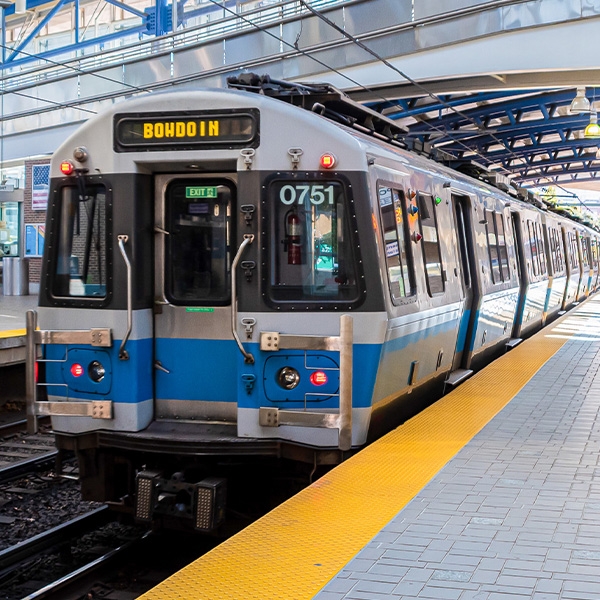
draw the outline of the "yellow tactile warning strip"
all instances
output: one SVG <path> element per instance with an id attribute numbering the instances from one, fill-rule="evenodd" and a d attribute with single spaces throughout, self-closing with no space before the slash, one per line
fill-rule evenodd
<path id="1" fill-rule="evenodd" d="M 550 335 L 553 326 L 524 342 L 421 413 L 344 463 L 306 489 L 215 549 L 141 596 L 140 600 L 256 600 L 310 599 L 392 519 L 438 472 L 467 443 L 509 402 L 539 369 L 579 328 Z"/>
<path id="2" fill-rule="evenodd" d="M 26 334 L 26 329 L 17 329 L 13 330 L 10 330 L 0 331 L 0 339 L 8 338 L 25 336 Z"/>

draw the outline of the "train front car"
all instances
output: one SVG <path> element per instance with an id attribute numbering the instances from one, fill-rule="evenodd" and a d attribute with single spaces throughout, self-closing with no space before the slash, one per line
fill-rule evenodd
<path id="1" fill-rule="evenodd" d="M 222 521 L 226 481 L 217 464 L 250 456 L 286 457 L 312 464 L 338 463 L 347 451 L 365 444 L 371 402 L 386 319 L 368 188 L 366 155 L 354 137 L 314 114 L 259 95 L 225 91 L 149 95 L 123 103 L 89 121 L 57 151 L 53 160 L 46 246 L 36 336 L 41 356 L 36 412 L 51 415 L 58 447 L 77 452 L 84 498 L 117 503 L 143 521 L 167 516 L 187 519 L 198 531 L 212 530 Z"/>

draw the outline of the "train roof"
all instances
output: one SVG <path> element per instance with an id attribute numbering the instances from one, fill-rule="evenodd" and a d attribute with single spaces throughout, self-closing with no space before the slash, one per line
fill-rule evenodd
<path id="1" fill-rule="evenodd" d="M 112 123 L 116 115 L 128 114 L 188 112 L 192 114 L 200 110 L 219 109 L 230 110 L 256 108 L 263 114 L 268 111 L 271 118 L 260 120 L 260 138 L 287 142 L 286 136 L 290 137 L 288 145 L 302 147 L 307 154 L 320 152 L 324 149 L 345 152 L 344 170 L 367 171 L 368 156 L 387 158 L 402 162 L 411 168 L 434 174 L 486 194 L 503 197 L 508 201 L 528 204 L 541 210 L 557 210 L 561 216 L 573 219 L 572 215 L 541 202 L 530 191 L 513 188 L 508 179 L 472 163 L 461 171 L 434 159 L 425 152 L 408 146 L 403 136 L 405 131 L 383 116 L 352 101 L 341 92 L 325 84 L 312 85 L 281 83 L 269 79 L 267 92 L 261 86 L 241 86 L 238 78 L 232 82 L 236 89 L 208 88 L 199 90 L 159 92 L 133 97 L 118 103 L 89 119 L 57 149 L 53 158 L 51 172 L 53 177 L 61 177 L 60 162 L 72 158 L 75 147 L 84 146 L 88 149 L 90 158 L 86 166 L 89 173 L 136 172 L 142 167 L 167 169 L 175 162 L 171 151 L 159 151 L 130 153 L 106 152 L 114 147 Z M 257 153 L 253 168 L 269 170 L 285 169 L 289 162 L 289 156 L 285 156 L 286 164 L 269 164 L 273 157 L 264 157 Z M 214 157 L 230 161 L 244 161 L 238 149 L 224 148 L 214 150 Z M 576 219 L 584 225 L 598 230 L 593 223 Z M 298 123 L 292 131 L 291 123 Z"/>

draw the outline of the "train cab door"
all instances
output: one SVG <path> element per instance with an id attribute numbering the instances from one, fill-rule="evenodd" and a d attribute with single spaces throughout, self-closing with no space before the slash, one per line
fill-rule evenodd
<path id="1" fill-rule="evenodd" d="M 473 230 L 471 221 L 472 207 L 472 202 L 469 196 L 452 193 L 452 200 L 457 240 L 460 258 L 460 275 L 464 295 L 462 315 L 460 321 L 451 373 L 446 381 L 447 385 L 455 386 L 473 373 L 469 368 L 472 351 L 471 339 L 473 334 L 475 319 L 475 312 L 479 298 L 477 272 L 477 263 L 474 248 Z"/>
<path id="2" fill-rule="evenodd" d="M 236 421 L 236 377 L 226 369 L 235 369 L 238 350 L 232 342 L 231 325 L 231 262 L 235 252 L 232 214 L 236 196 L 236 183 L 234 175 L 160 175 L 155 178 L 155 262 L 154 367 L 155 419 Z"/>

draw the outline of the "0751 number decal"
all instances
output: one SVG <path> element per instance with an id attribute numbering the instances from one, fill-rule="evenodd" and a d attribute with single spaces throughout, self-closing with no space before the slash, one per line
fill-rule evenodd
<path id="1" fill-rule="evenodd" d="M 334 186 L 330 185 L 326 187 L 322 185 L 305 185 L 301 184 L 289 185 L 283 185 L 279 193 L 280 200 L 283 204 L 288 205 L 296 204 L 301 205 L 308 204 L 319 205 L 325 202 L 330 205 L 334 205 Z"/>

